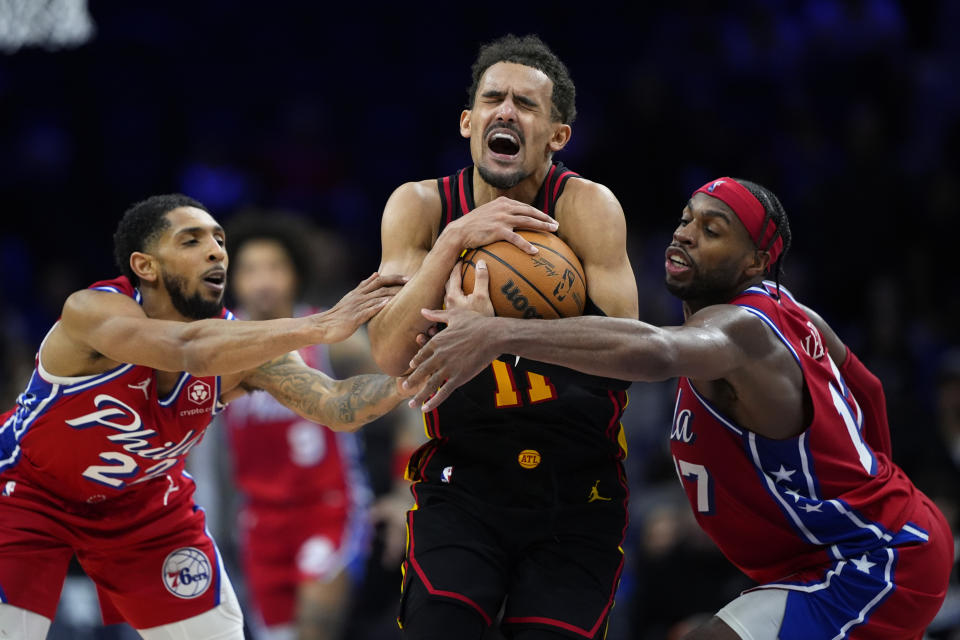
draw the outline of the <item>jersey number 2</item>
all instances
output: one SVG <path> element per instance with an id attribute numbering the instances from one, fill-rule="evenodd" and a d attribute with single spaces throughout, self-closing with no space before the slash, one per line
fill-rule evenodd
<path id="1" fill-rule="evenodd" d="M 520 393 L 516 384 L 513 367 L 500 360 L 495 360 L 491 363 L 496 383 L 495 404 L 497 408 L 517 407 L 523 404 Z M 531 372 L 526 372 L 528 383 L 527 397 L 530 405 L 557 399 L 557 393 L 553 384 L 544 376 Z"/>

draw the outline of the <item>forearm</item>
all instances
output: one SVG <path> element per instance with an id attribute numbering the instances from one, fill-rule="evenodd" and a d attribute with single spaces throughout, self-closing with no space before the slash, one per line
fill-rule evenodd
<path id="1" fill-rule="evenodd" d="M 673 377 L 670 342 L 665 339 L 665 329 L 627 319 L 585 316 L 558 320 L 543 320 L 496 318 L 487 318 L 483 321 L 495 326 L 490 348 L 497 354 L 506 353 L 570 368 L 592 375 L 635 381 L 658 381 Z M 486 333 L 481 333 L 480 342 L 486 337 Z"/>
<path id="2" fill-rule="evenodd" d="M 282 383 L 270 389 L 270 393 L 282 404 L 306 419 L 327 426 L 336 431 L 353 431 L 370 422 L 379 418 L 396 407 L 403 398 L 398 391 L 395 377 L 377 374 L 366 374 L 332 382 L 309 370 L 295 372 L 286 376 Z"/>
<path id="3" fill-rule="evenodd" d="M 222 375 L 250 369 L 279 356 L 311 344 L 325 342 L 323 325 L 308 318 L 285 318 L 266 321 L 231 321 L 211 319 L 185 323 L 175 328 L 174 351 L 178 353 L 181 360 L 180 366 L 171 370 L 184 370 L 196 375 Z"/>
<path id="4" fill-rule="evenodd" d="M 401 375 L 408 369 L 407 364 L 418 348 L 415 338 L 432 324 L 423 318 L 420 312 L 423 308 L 438 308 L 442 304 L 445 283 L 462 250 L 450 236 L 442 236 L 425 257 L 420 267 L 403 288 L 370 322 L 368 326 L 372 354 L 377 364 L 384 372 L 394 375 Z"/>

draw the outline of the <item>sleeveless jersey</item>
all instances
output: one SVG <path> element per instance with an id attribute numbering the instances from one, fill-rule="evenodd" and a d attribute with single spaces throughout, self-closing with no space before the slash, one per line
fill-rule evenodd
<path id="1" fill-rule="evenodd" d="M 173 481 L 183 470 L 184 457 L 201 438 L 212 417 L 219 411 L 220 377 L 195 377 L 183 371 L 170 392 L 159 396 L 156 370 L 145 366 L 125 363 L 100 374 L 76 377 L 53 376 L 44 370 L 38 349 L 34 371 L 26 388 L 0 428 L 0 473 L 7 471 L 65 500 L 94 503 L 129 494 L 147 483 Z M 140 293 L 125 276 L 93 284 L 90 288 L 128 296 L 141 303 Z M 225 309 L 220 317 L 231 320 L 234 316 Z"/>
<path id="2" fill-rule="evenodd" d="M 410 479 L 457 485 L 493 501 L 519 506 L 587 501 L 591 487 L 604 499 L 623 499 L 627 493 L 619 462 L 626 454 L 626 446 L 619 421 L 626 404 L 627 382 L 590 376 L 566 368 L 505 355 L 457 390 L 439 408 L 425 415 L 426 433 L 431 439 L 411 460 Z M 437 181 L 442 203 L 441 232 L 447 225 L 475 209 L 472 190 L 473 166 Z M 532 205 L 552 216 L 567 181 L 579 175 L 554 162 Z M 588 300 L 587 313 L 602 313 Z"/>
<path id="3" fill-rule="evenodd" d="M 766 439 L 734 423 L 698 392 L 689 379 L 680 378 L 670 438 L 675 468 L 699 523 L 730 560 L 756 582 L 766 583 L 844 558 L 853 558 L 877 548 L 927 540 L 927 532 L 907 520 L 921 495 L 905 475 L 883 452 L 874 451 L 863 438 L 864 415 L 825 347 L 820 333 L 788 291 L 782 287 L 779 301 L 774 283 L 766 282 L 761 286 L 750 287 L 730 302 L 760 318 L 792 354 L 802 372 L 812 407 L 812 421 L 799 436 L 783 440 Z"/>
<path id="4" fill-rule="evenodd" d="M 230 447 L 234 480 L 250 504 L 287 505 L 305 504 L 344 507 L 351 503 L 364 503 L 369 489 L 361 464 L 359 439 L 356 433 L 338 432 L 302 418 L 265 392 L 255 392 L 232 400 L 222 416 Z M 299 351 L 306 364 L 332 376 L 328 345 L 318 344 Z M 319 309 L 303 309 L 301 315 L 316 313 Z"/>

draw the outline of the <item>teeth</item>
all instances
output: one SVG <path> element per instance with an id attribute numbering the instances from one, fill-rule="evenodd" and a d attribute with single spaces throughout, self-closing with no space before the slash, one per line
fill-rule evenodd
<path id="1" fill-rule="evenodd" d="M 515 136 L 505 133 L 500 132 L 493 134 L 491 140 L 501 139 L 505 139 L 512 142 L 517 143 L 517 140 Z"/>
<path id="2" fill-rule="evenodd" d="M 683 266 L 688 266 L 688 264 L 683 260 L 677 257 L 671 256 L 670 259 L 673 263 Z"/>

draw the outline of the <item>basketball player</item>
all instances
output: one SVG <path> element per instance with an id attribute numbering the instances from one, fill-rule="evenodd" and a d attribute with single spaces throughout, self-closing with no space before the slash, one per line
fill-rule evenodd
<path id="1" fill-rule="evenodd" d="M 239 516 L 242 560 L 252 603 L 257 612 L 258 637 L 263 640 L 298 639 L 340 639 L 351 592 L 365 561 L 369 533 L 368 508 L 372 491 L 359 454 L 362 444 L 355 433 L 333 431 L 301 417 L 267 394 L 252 394 L 233 400 L 221 416 L 228 442 L 234 482 L 245 499 Z M 317 314 L 318 310 L 299 303 L 312 265 L 308 243 L 309 229 L 292 217 L 243 217 L 228 227 L 232 251 L 231 282 L 238 315 L 255 321 Z M 332 370 L 376 370 L 360 331 L 349 339 L 332 345 L 316 344 L 298 351 L 307 364 L 332 376 Z"/>
<path id="2" fill-rule="evenodd" d="M 426 414 L 428 441 L 409 461 L 416 506 L 409 514 L 400 622 L 408 637 L 478 639 L 503 609 L 502 624 L 514 638 L 603 638 L 624 558 L 620 547 L 626 527 L 627 488 L 621 463 L 624 452 L 619 424 L 628 383 L 590 376 L 528 360 L 496 359 L 496 354 L 487 359 L 484 372 L 437 411 Z M 503 239 L 532 254 L 537 250 L 514 231 L 519 228 L 557 232 L 582 260 L 588 286 L 587 313 L 624 318 L 638 317 L 637 291 L 626 251 L 625 218 L 617 199 L 605 186 L 583 179 L 552 158 L 569 143 L 575 111 L 575 87 L 564 65 L 538 37 L 508 36 L 481 47 L 475 63 L 467 107 L 460 116 L 460 134 L 469 141 L 473 164 L 447 177 L 403 184 L 389 198 L 382 217 L 382 273 L 408 275 L 411 279 L 369 324 L 374 356 L 383 370 L 400 376 L 418 349 L 417 336 L 431 329 L 419 310 L 440 304 L 446 279 L 463 250 Z"/>
<path id="3" fill-rule="evenodd" d="M 295 350 L 316 343 L 333 343 L 347 338 L 398 290 L 401 278 L 372 275 L 325 313 L 294 319 L 232 322 L 222 305 L 227 265 L 224 231 L 200 203 L 181 195 L 151 196 L 126 211 L 115 234 L 115 257 L 123 275 L 72 294 L 38 351 L 35 371 L 14 409 L 3 416 L 0 440 L 0 637 L 43 639 L 53 617 L 69 561 L 74 554 L 98 587 L 105 624 L 126 620 L 146 639 L 242 638 L 242 615 L 212 539 L 205 531 L 205 516 L 193 503 L 194 483 L 183 470 L 183 459 L 227 400 L 261 388 L 302 417 L 338 430 L 353 430 L 391 410 L 401 399 L 395 379 L 378 374 L 337 381 L 305 365 Z"/>
<path id="4" fill-rule="evenodd" d="M 485 368 L 485 358 L 506 352 L 570 367 L 593 374 L 643 381 L 680 377 L 670 440 L 675 467 L 699 523 L 731 561 L 762 586 L 739 596 L 688 639 L 812 640 L 836 638 L 919 639 L 944 600 L 953 554 L 953 538 L 944 517 L 891 460 L 885 401 L 881 385 L 818 314 L 798 303 L 779 283 L 780 265 L 792 239 L 787 215 L 774 193 L 749 181 L 720 178 L 696 190 L 685 207 L 666 253 L 666 285 L 683 303 L 686 322 L 680 327 L 656 327 L 632 320 L 587 317 L 550 321 L 489 318 L 473 310 L 484 308 L 486 272 L 478 270 L 478 292 L 469 298 L 457 293 L 459 272 L 452 274 L 448 311 L 424 311 L 427 320 L 448 323 L 413 360 L 409 384 L 423 388 L 411 401 L 432 412 L 457 387 Z M 763 279 L 772 266 L 775 281 Z"/>

